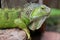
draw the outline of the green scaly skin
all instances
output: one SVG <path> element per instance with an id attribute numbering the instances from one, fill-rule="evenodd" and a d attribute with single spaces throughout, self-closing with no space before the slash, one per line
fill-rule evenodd
<path id="1" fill-rule="evenodd" d="M 26 32 L 28 39 L 31 39 L 31 37 L 30 37 L 30 33 L 27 27 L 27 25 L 29 25 L 30 22 L 36 20 L 37 17 L 40 20 L 40 18 L 48 14 L 47 13 L 49 13 L 46 11 L 46 6 L 43 5 L 39 7 L 36 7 L 34 10 L 32 10 L 31 14 L 29 15 L 29 18 L 27 16 L 26 13 L 23 12 L 21 12 L 21 9 L 14 9 L 13 7 L 12 9 L 5 8 L 5 9 L 0 9 L 0 29 L 3 29 L 3 28 L 15 28 L 16 27 L 20 28 L 21 29 L 24 30 Z M 34 25 L 34 26 L 37 25 L 39 22 L 36 22 L 37 24 Z M 20 14 L 22 15 L 20 16 Z M 34 27 L 32 26 L 32 27 Z M 38 27 L 36 26 L 36 27 Z M 35 22 L 34 23 L 35 23 Z M 31 27 L 30 27 L 31 28 Z"/>
<path id="2" fill-rule="evenodd" d="M 29 40 L 30 38 L 30 34 L 28 29 L 27 28 L 28 23 L 30 22 L 28 18 L 27 18 L 25 14 L 22 14 L 20 18 L 20 15 L 19 15 L 21 11 L 21 9 L 17 9 L 11 8 L 13 9 L 4 8 L 6 9 L 0 9 L 0 29 L 7 28 L 13 28 L 17 27 L 25 31 L 28 37 Z"/>
<path id="3" fill-rule="evenodd" d="M 29 27 L 30 29 L 34 31 L 40 28 L 41 27 L 40 24 L 44 22 L 43 20 L 44 20 L 44 17 L 46 17 L 47 18 L 49 16 L 50 13 L 49 13 L 50 12 L 50 8 L 44 5 L 35 8 L 34 10 L 32 10 L 31 14 L 30 14 L 30 19 L 31 19 L 31 21 L 33 21 L 33 23 Z M 43 18 L 43 20 L 42 20 L 43 22 L 41 22 L 41 19 Z"/>

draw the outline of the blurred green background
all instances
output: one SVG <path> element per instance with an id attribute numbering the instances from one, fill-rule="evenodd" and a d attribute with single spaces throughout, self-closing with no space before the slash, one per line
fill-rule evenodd
<path id="1" fill-rule="evenodd" d="M 46 31 L 54 31 L 54 32 L 60 32 L 60 0 L 43 0 L 45 5 L 45 4 L 48 6 L 52 9 L 51 11 L 50 17 L 46 20 Z M 53 11 L 53 10 L 55 10 Z M 53 9 L 54 8 L 54 9 Z"/>

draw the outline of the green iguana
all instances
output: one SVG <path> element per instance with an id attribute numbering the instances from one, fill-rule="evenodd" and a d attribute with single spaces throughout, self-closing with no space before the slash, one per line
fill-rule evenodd
<path id="1" fill-rule="evenodd" d="M 46 7 L 45 5 L 42 5 L 34 8 L 31 12 L 30 14 L 29 17 L 26 15 L 26 12 L 22 11 L 21 9 L 15 9 L 16 8 L 8 9 L 8 8 L 5 8 L 5 9 L 0 9 L 0 29 L 3 29 L 3 28 L 14 28 L 17 27 L 25 31 L 29 40 L 30 39 L 30 33 L 27 27 L 29 27 L 31 30 L 36 30 L 40 28 L 40 25 L 42 25 L 42 24 L 40 24 L 41 23 L 40 20 L 41 20 L 41 18 L 43 18 L 42 20 L 44 21 L 49 13 L 50 12 L 50 8 Z M 33 23 L 31 23 L 33 21 Z M 35 21 L 37 22 L 35 23 Z M 44 18 L 45 17 L 45 19 Z M 47 10 L 48 10 L 48 11 Z M 45 16 L 46 16 L 46 17 Z M 31 23 L 31 24 L 30 24 Z M 30 24 L 30 25 L 29 24 Z M 34 27 L 35 26 L 35 27 Z"/>

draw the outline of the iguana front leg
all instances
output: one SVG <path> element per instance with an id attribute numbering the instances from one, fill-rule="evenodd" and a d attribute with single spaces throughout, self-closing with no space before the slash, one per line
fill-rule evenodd
<path id="1" fill-rule="evenodd" d="M 20 19 L 19 18 L 14 21 L 14 22 L 18 27 L 19 28 L 25 31 L 27 35 L 28 39 L 32 39 L 30 37 L 30 33 L 28 29 L 27 28 L 26 24 Z"/>

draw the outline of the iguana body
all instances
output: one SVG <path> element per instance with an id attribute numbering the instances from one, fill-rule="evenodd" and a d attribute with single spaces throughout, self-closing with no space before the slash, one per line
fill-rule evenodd
<path id="1" fill-rule="evenodd" d="M 12 8 L 14 9 L 0 9 L 0 29 L 7 28 L 13 28 L 17 27 L 25 31 L 28 36 L 28 40 L 30 37 L 30 35 L 28 34 L 30 34 L 26 26 L 27 26 L 27 23 L 29 23 L 29 19 L 27 19 L 26 15 L 24 16 L 25 15 L 21 16 L 23 15 L 20 16 L 21 12 L 20 14 L 21 10 L 20 9 L 16 9 Z M 25 21 L 26 21 L 26 22 L 25 23 Z"/>
<path id="2" fill-rule="evenodd" d="M 39 27 L 40 25 L 39 24 L 42 23 L 40 21 L 42 17 L 45 17 L 49 12 L 47 12 L 47 10 L 48 8 L 46 8 L 47 7 L 42 5 L 41 6 L 38 6 L 31 11 L 29 17 L 27 16 L 25 11 L 23 11 L 19 9 L 14 9 L 14 8 L 13 9 L 0 9 L 0 28 L 14 28 L 17 27 L 25 31 L 28 37 L 28 39 L 30 39 L 30 34 L 29 31 L 27 27 L 29 27 L 31 30 L 37 30 L 37 26 L 39 30 L 40 27 Z M 34 25 L 35 27 L 32 26 Z M 37 21 L 35 21 L 36 19 Z M 33 21 L 33 23 L 31 23 Z M 50 9 L 49 10 L 50 11 Z M 22 12 L 21 11 L 22 11 Z M 38 19 L 38 20 L 37 19 Z M 44 20 L 45 20 L 45 19 Z M 36 22 L 36 23 L 35 23 Z M 30 23 L 31 23 L 31 24 Z M 30 24 L 30 25 L 29 24 Z M 33 27 L 33 28 L 32 28 Z M 35 28 L 35 29 L 34 29 Z"/>

